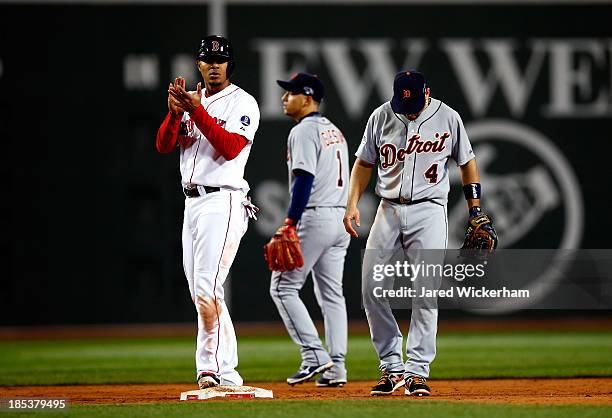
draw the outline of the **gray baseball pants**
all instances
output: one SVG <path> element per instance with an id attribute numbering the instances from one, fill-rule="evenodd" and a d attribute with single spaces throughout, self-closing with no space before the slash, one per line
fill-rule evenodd
<path id="1" fill-rule="evenodd" d="M 383 199 L 380 204 L 367 242 L 363 268 L 362 287 L 363 302 L 370 329 L 372 341 L 380 360 L 380 367 L 389 371 L 403 371 L 407 374 L 429 377 L 430 365 L 436 354 L 436 342 L 438 311 L 436 300 L 431 298 L 413 298 L 410 324 L 406 346 L 407 361 L 403 362 L 402 350 L 403 336 L 387 300 L 372 296 L 371 264 L 387 264 L 391 259 L 395 260 L 394 254 L 403 249 L 406 256 L 411 263 L 417 264 L 423 261 L 430 263 L 444 263 L 443 251 L 418 251 L 429 249 L 446 249 L 448 235 L 446 207 L 429 201 L 410 205 L 395 204 Z M 415 283 L 417 294 L 420 294 L 418 279 Z M 439 286 L 439 282 L 434 282 L 433 287 Z"/>
<path id="2" fill-rule="evenodd" d="M 304 259 L 304 267 L 286 272 L 273 272 L 271 279 L 270 292 L 291 338 L 300 348 L 303 366 L 321 365 L 333 360 L 334 366 L 332 370 L 335 379 L 346 378 L 345 359 L 347 348 L 347 316 L 342 284 L 344 261 L 350 237 L 344 229 L 342 221 L 345 209 L 341 207 L 317 207 L 305 209 L 297 228 Z M 298 295 L 310 273 L 312 273 L 315 295 L 324 319 L 326 349 L 321 340 L 307 309 Z"/>

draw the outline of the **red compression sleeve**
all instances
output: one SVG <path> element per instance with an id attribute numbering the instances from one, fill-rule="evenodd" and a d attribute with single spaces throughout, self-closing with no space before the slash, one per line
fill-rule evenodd
<path id="1" fill-rule="evenodd" d="M 246 138 L 236 133 L 228 132 L 216 123 L 215 119 L 208 114 L 202 105 L 190 113 L 191 118 L 199 129 L 207 138 L 213 147 L 228 161 L 237 157 L 241 151 L 248 143 Z"/>
<path id="2" fill-rule="evenodd" d="M 182 114 L 173 114 L 172 112 L 168 112 L 158 131 L 156 139 L 156 147 L 158 152 L 163 153 L 167 153 L 171 152 L 175 149 L 182 118 Z"/>

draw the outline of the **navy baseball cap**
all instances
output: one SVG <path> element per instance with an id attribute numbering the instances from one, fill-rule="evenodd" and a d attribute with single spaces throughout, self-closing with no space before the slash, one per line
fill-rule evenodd
<path id="1" fill-rule="evenodd" d="M 391 101 L 392 110 L 396 113 L 405 115 L 416 114 L 422 110 L 425 104 L 425 93 L 427 85 L 424 75 L 416 71 L 403 71 L 395 74 L 393 89 L 393 97 Z"/>
<path id="2" fill-rule="evenodd" d="M 277 80 L 278 85 L 285 90 L 293 93 L 302 94 L 309 96 L 312 96 L 315 101 L 320 102 L 324 96 L 324 88 L 322 83 L 316 75 L 305 73 L 297 73 L 292 76 L 290 80 L 286 81 L 281 80 Z"/>

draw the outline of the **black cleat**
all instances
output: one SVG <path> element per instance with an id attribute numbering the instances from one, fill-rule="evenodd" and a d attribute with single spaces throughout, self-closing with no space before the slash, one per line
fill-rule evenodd
<path id="1" fill-rule="evenodd" d="M 345 379 L 330 379 L 323 376 L 316 380 L 316 386 L 319 387 L 340 387 L 344 386 L 347 382 L 347 380 Z"/>
<path id="2" fill-rule="evenodd" d="M 420 397 L 425 396 L 429 396 L 431 393 L 431 389 L 426 383 L 426 379 L 419 376 L 413 375 L 408 378 L 405 384 L 405 395 L 412 396 L 418 396 Z"/>
<path id="3" fill-rule="evenodd" d="M 390 395 L 398 388 L 405 384 L 405 381 L 403 375 L 403 371 L 399 372 L 389 372 L 384 370 L 381 377 L 379 381 L 376 385 L 372 387 L 370 394 L 373 396 Z"/>
<path id="4" fill-rule="evenodd" d="M 313 377 L 317 374 L 322 373 L 329 369 L 333 367 L 333 362 L 329 362 L 323 365 L 311 366 L 306 366 L 302 368 L 295 374 L 291 376 L 286 379 L 287 383 L 292 386 L 296 384 L 305 382 Z"/>

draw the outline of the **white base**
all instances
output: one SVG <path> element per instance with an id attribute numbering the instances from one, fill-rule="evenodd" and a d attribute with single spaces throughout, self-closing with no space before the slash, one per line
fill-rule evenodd
<path id="1" fill-rule="evenodd" d="M 198 400 L 204 400 L 216 397 L 235 399 L 262 398 L 273 398 L 273 392 L 265 389 L 248 386 L 218 386 L 200 390 L 195 390 L 181 393 L 180 398 L 181 401 Z"/>

